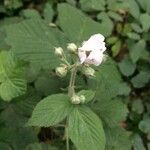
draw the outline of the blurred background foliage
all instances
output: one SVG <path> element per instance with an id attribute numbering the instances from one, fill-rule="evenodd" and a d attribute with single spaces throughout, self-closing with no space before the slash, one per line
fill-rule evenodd
<path id="1" fill-rule="evenodd" d="M 150 0 L 5 0 L 1 0 L 0 5 L 0 98 L 0 150 L 48 150 L 65 149 L 63 138 L 63 132 L 62 128 L 28 128 L 24 126 L 31 114 L 34 107 L 42 98 L 51 94 L 58 93 L 66 89 L 68 80 L 60 79 L 54 74 L 53 69 L 59 64 L 52 51 L 54 45 L 65 47 L 66 43 L 71 42 L 78 44 L 87 39 L 91 34 L 98 33 L 104 34 L 106 38 L 107 52 L 111 58 L 99 67 L 98 80 L 97 99 L 100 98 L 98 102 L 92 105 L 93 109 L 100 115 L 104 123 L 104 127 L 109 126 L 105 129 L 107 141 L 106 150 L 150 150 L 150 58 Z M 81 89 L 89 87 L 94 89 L 96 82 L 89 80 L 85 83 L 79 76 L 77 82 L 81 85 L 77 88 Z M 125 109 L 119 101 L 123 101 L 126 106 Z M 119 121 L 120 128 L 117 127 Z"/>

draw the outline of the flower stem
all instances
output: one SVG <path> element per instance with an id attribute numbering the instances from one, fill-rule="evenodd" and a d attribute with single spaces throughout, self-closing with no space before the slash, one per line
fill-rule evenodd
<path id="1" fill-rule="evenodd" d="M 75 82 L 77 70 L 77 65 L 76 65 L 72 68 L 71 73 L 70 81 L 68 90 L 68 94 L 71 98 L 73 96 L 75 92 L 74 88 L 75 86 Z"/>
<path id="2" fill-rule="evenodd" d="M 66 136 L 66 150 L 69 150 L 69 139 L 68 130 L 68 126 L 67 124 L 65 130 L 66 134 L 65 132 Z"/>

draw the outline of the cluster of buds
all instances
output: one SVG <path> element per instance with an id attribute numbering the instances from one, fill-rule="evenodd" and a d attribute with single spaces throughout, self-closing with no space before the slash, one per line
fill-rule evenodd
<path id="1" fill-rule="evenodd" d="M 73 104 L 83 104 L 85 101 L 85 96 L 83 95 L 79 95 L 81 96 L 74 94 L 71 98 L 72 105 Z"/>

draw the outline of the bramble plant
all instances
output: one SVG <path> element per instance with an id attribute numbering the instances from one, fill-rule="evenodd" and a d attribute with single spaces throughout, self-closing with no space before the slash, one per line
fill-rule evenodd
<path id="1" fill-rule="evenodd" d="M 95 91 L 82 89 L 82 90 L 77 92 L 75 91 L 76 85 L 75 86 L 76 75 L 79 71 L 89 77 L 95 75 L 95 70 L 90 66 L 93 65 L 97 66 L 102 63 L 105 57 L 104 52 L 106 49 L 104 40 L 104 36 L 100 34 L 96 34 L 91 36 L 88 40 L 83 42 L 81 47 L 78 48 L 73 42 L 68 44 L 66 53 L 70 53 L 71 57 L 74 55 L 74 59 L 72 63 L 68 61 L 65 53 L 64 52 L 63 48 L 59 47 L 55 48 L 55 55 L 58 56 L 61 62 L 60 67 L 56 67 L 56 74 L 60 77 L 65 77 L 70 71 L 70 79 L 68 87 L 68 93 L 61 93 L 49 96 L 45 98 L 40 102 L 37 105 L 34 109 L 31 117 L 28 123 L 29 126 L 38 126 L 45 127 L 54 126 L 59 127 L 61 124 L 65 129 L 66 149 L 69 150 L 69 140 L 70 138 L 77 148 L 82 150 L 87 149 L 99 149 L 104 150 L 106 141 L 105 136 L 104 130 L 100 119 L 86 104 L 92 102 L 95 96 Z M 38 118 L 39 116 L 39 112 L 42 116 L 42 118 Z"/>
<path id="2" fill-rule="evenodd" d="M 150 150 L 150 103 L 149 99 L 150 95 L 150 12 L 150 0 L 5 0 L 0 2 L 0 150 L 87 150 Z"/>

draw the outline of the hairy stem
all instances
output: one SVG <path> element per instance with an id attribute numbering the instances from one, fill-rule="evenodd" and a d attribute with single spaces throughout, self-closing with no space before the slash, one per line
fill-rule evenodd
<path id="1" fill-rule="evenodd" d="M 75 88 L 75 82 L 77 70 L 77 65 L 76 65 L 72 68 L 71 73 L 70 81 L 68 90 L 68 94 L 71 98 L 74 94 L 75 92 L 74 86 Z"/>

